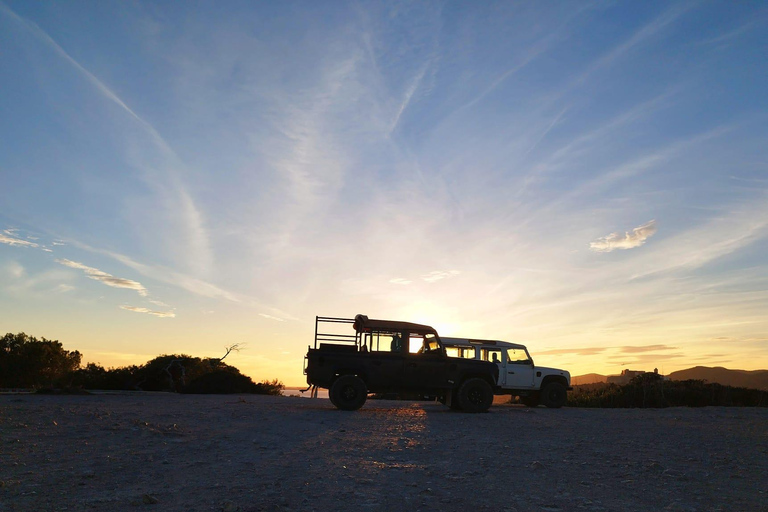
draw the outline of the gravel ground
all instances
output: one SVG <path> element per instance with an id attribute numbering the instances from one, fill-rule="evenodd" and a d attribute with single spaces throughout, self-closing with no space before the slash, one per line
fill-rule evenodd
<path id="1" fill-rule="evenodd" d="M 722 408 L 644 410 L 532 409 L 511 405 L 495 405 L 488 414 L 461 414 L 435 403 L 370 401 L 358 412 L 337 412 L 326 399 L 255 396 L 196 396 L 160 394 L 68 396 L 0 395 L 0 511 L 104 510 L 223 511 L 298 510 L 413 511 L 417 510 L 560 511 L 768 511 L 768 409 Z"/>

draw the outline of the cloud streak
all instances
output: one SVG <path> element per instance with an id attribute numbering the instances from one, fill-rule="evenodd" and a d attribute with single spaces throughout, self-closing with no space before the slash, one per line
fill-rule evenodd
<path id="1" fill-rule="evenodd" d="M 134 290 L 142 296 L 147 296 L 148 293 L 145 287 L 139 282 L 128 279 L 116 277 L 110 274 L 95 268 L 87 266 L 81 263 L 72 261 L 67 259 L 56 259 L 55 261 L 60 264 L 71 268 L 81 270 L 91 279 L 99 281 L 108 286 L 116 288 L 122 288 Z"/>
<path id="2" fill-rule="evenodd" d="M 143 313 L 162 318 L 173 318 L 176 316 L 173 311 L 165 312 L 156 311 L 148 309 L 149 308 L 121 305 L 120 308 L 122 309 L 139 313 Z"/>
<path id="3" fill-rule="evenodd" d="M 646 241 L 650 237 L 656 233 L 657 229 L 655 219 L 633 229 L 632 232 L 625 232 L 624 235 L 616 232 L 596 240 L 590 243 L 590 249 L 596 252 L 611 252 L 618 249 L 624 250 L 636 248 L 642 246 Z"/>
<path id="4" fill-rule="evenodd" d="M 30 247 L 35 248 L 39 247 L 39 244 L 25 240 L 20 239 L 15 237 L 0 233 L 0 242 L 11 246 L 24 247 Z M 11 230 L 6 230 L 7 234 Z"/>
<path id="5" fill-rule="evenodd" d="M 169 161 L 164 176 L 158 179 L 155 168 L 145 169 L 147 181 L 160 196 L 168 211 L 172 212 L 168 220 L 172 222 L 178 217 L 183 238 L 188 250 L 184 252 L 184 259 L 198 273 L 203 274 L 211 266 L 213 259 L 210 237 L 206 229 L 204 216 L 182 180 L 181 171 L 186 168 L 176 152 L 153 126 L 136 112 L 100 79 L 76 60 L 57 42 L 37 24 L 18 15 L 0 2 L 0 8 L 16 22 L 30 32 L 60 57 L 72 66 L 102 95 L 121 109 L 142 128 L 152 142 Z"/>

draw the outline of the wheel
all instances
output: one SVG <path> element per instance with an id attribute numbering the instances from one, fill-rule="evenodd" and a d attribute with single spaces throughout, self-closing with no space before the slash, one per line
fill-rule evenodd
<path id="1" fill-rule="evenodd" d="M 541 403 L 549 408 L 559 408 L 566 404 L 567 397 L 567 392 L 565 386 L 558 382 L 549 382 L 541 391 Z"/>
<path id="2" fill-rule="evenodd" d="M 339 408 L 339 407 L 335 400 L 333 396 L 330 392 L 330 389 L 329 392 L 328 396 L 330 401 L 335 407 Z"/>
<path id="3" fill-rule="evenodd" d="M 342 375 L 333 383 L 329 391 L 329 397 L 331 401 L 338 409 L 351 411 L 359 409 L 365 403 L 367 396 L 367 389 L 363 380 L 359 377 L 355 375 Z"/>
<path id="4" fill-rule="evenodd" d="M 523 404 L 528 407 L 537 407 L 539 404 L 539 397 L 534 395 L 530 395 L 532 396 L 520 397 L 519 396 L 519 401 Z"/>
<path id="5" fill-rule="evenodd" d="M 467 412 L 473 413 L 486 412 L 490 407 L 493 401 L 493 390 L 489 383 L 481 378 L 470 378 L 463 383 L 460 387 L 457 394 L 457 403 L 460 408 Z"/>

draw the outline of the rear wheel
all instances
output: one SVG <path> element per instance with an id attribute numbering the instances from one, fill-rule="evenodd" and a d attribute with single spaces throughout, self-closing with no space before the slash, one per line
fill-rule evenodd
<path id="1" fill-rule="evenodd" d="M 459 389 L 457 395 L 457 404 L 462 410 L 472 413 L 486 412 L 490 407 L 493 401 L 493 390 L 489 383 L 481 378 L 470 378 L 463 383 Z"/>
<path id="2" fill-rule="evenodd" d="M 367 389 L 363 380 L 359 377 L 355 375 L 342 375 L 333 383 L 329 391 L 329 397 L 331 401 L 338 409 L 351 411 L 359 409 L 365 403 L 367 396 Z"/>
<path id="3" fill-rule="evenodd" d="M 567 391 L 564 385 L 558 382 L 549 382 L 541 391 L 541 403 L 549 408 L 559 408 L 566 404 L 567 397 Z"/>

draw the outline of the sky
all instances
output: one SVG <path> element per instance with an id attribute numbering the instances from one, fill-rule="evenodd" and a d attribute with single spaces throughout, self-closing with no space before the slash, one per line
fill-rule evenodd
<path id="1" fill-rule="evenodd" d="M 302 360 L 313 339 L 315 316 L 370 317 L 430 324 L 442 334 L 526 343 L 537 364 L 568 369 L 573 375 L 659 369 L 663 374 L 697 365 L 755 370 L 768 367 L 768 7 L 764 2 L 375 2 L 157 2 L 0 0 L 0 330 L 54 339 L 105 366 L 140 364 L 162 353 L 220 357 L 227 345 L 244 345 L 226 361 L 257 380 L 278 378 L 288 385 L 303 385 Z"/>

